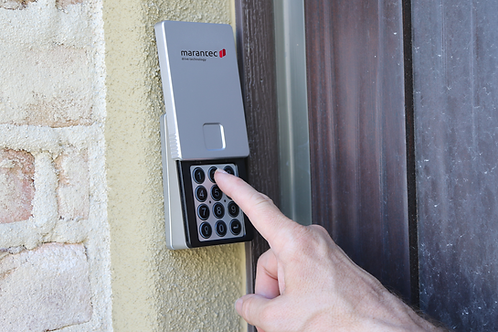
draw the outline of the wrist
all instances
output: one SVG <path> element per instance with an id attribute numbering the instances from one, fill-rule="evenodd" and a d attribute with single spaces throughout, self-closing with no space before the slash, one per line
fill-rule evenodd
<path id="1" fill-rule="evenodd" d="M 438 328 L 420 316 L 400 299 L 382 287 L 371 297 L 365 300 L 361 305 L 365 310 L 371 310 L 365 314 L 356 317 L 362 317 L 360 326 L 356 331 L 373 331 L 386 332 L 409 331 L 417 332 L 420 331 L 445 331 L 442 329 Z"/>

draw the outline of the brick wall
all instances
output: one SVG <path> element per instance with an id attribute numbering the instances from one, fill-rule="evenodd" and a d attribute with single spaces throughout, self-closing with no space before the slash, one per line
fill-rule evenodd
<path id="1" fill-rule="evenodd" d="M 0 331 L 27 331 L 66 330 L 70 331 L 111 330 L 111 305 L 109 242 L 106 205 L 104 122 L 105 118 L 104 53 L 101 2 L 97 0 L 0 0 L 0 60 Z"/>

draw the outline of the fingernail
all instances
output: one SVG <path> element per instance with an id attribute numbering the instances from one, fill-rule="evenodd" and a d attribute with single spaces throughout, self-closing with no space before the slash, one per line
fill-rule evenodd
<path id="1" fill-rule="evenodd" d="M 222 174 L 229 174 L 223 169 L 219 168 L 215 171 Z"/>

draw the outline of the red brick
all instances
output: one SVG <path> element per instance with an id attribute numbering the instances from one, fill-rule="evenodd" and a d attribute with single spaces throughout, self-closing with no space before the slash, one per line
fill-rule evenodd
<path id="1" fill-rule="evenodd" d="M 30 153 L 23 151 L 18 151 L 7 149 L 0 149 L 0 224 L 9 223 L 26 220 L 32 215 L 32 201 L 35 193 L 34 182 L 34 174 L 35 170 L 34 163 L 34 158 Z"/>
<path id="2" fill-rule="evenodd" d="M 0 330 L 12 332 L 23 331 L 42 331 L 53 330 L 68 326 L 81 324 L 89 321 L 92 315 L 91 296 L 91 288 L 89 278 L 89 266 L 85 252 L 85 246 L 78 244 L 70 244 L 50 243 L 30 251 L 23 251 L 17 254 L 8 255 L 0 260 Z"/>
<path id="3" fill-rule="evenodd" d="M 37 0 L 7 0 L 3 1 L 0 1 L 0 8 L 15 10 L 24 9 L 30 2 L 34 2 Z"/>
<path id="4" fill-rule="evenodd" d="M 54 45 L 46 48 L 34 48 L 22 51 L 15 49 L 3 52 L 2 57 L 4 68 L 0 71 L 3 81 L 2 92 L 5 96 L 0 113 L 0 123 L 19 125 L 48 126 L 54 128 L 69 127 L 79 125 L 89 125 L 93 124 L 94 93 L 91 63 L 91 54 L 87 49 L 78 47 L 69 47 L 65 45 Z M 18 58 L 23 58 L 19 63 Z"/>

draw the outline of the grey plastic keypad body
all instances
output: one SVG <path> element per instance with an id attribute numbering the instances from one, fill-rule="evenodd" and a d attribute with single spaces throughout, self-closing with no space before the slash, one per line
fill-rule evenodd
<path id="1" fill-rule="evenodd" d="M 213 199 L 211 192 L 214 185 L 206 174 L 206 183 L 198 184 L 192 177 L 193 170 L 199 167 L 208 170 L 213 166 L 221 167 L 232 166 L 239 177 L 245 178 L 245 159 L 249 154 L 249 148 L 234 41 L 233 31 L 231 25 L 167 21 L 163 21 L 155 25 L 156 37 L 166 113 L 160 116 L 166 236 L 167 247 L 171 249 L 181 249 L 251 240 L 253 228 L 241 212 L 233 218 L 228 212 L 230 199 L 223 194 L 219 201 Z M 201 202 L 196 191 L 199 185 L 206 187 L 206 202 Z M 208 210 L 210 215 L 204 219 L 205 215 L 199 216 L 199 209 Z M 219 219 L 221 207 L 225 213 Z M 240 227 L 235 223 L 231 220 L 238 220 Z M 218 216 L 212 211 L 219 211 Z"/>

